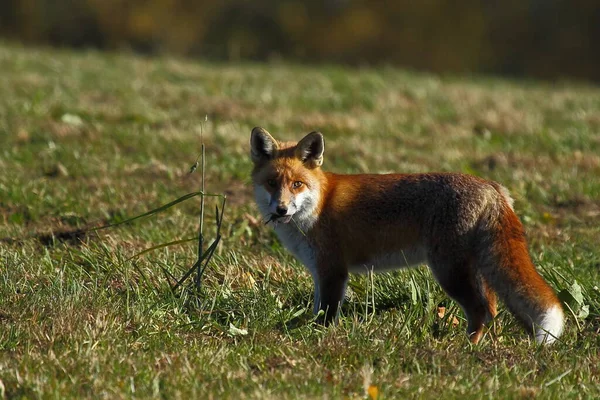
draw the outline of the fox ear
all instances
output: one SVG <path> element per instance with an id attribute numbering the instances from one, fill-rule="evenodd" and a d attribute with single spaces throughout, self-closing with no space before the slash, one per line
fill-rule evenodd
<path id="1" fill-rule="evenodd" d="M 250 142 L 251 146 L 251 151 L 252 161 L 255 163 L 271 159 L 278 147 L 276 140 L 264 129 L 260 127 L 256 127 L 252 129 Z"/>
<path id="2" fill-rule="evenodd" d="M 323 162 L 324 144 L 324 140 L 323 135 L 319 132 L 314 131 L 305 136 L 296 146 L 296 155 L 308 168 L 316 168 L 321 166 Z"/>

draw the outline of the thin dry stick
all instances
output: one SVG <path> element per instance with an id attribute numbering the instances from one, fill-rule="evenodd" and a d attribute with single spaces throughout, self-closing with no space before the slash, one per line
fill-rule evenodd
<path id="1" fill-rule="evenodd" d="M 201 288 L 201 282 L 203 274 L 209 263 L 220 241 L 221 237 L 220 233 L 223 220 L 224 212 L 226 201 L 226 195 L 218 195 L 223 199 L 221 213 L 216 205 L 216 223 L 217 227 L 216 238 L 204 252 L 204 244 L 205 240 L 203 235 L 205 200 L 204 196 L 205 184 L 205 146 L 203 142 L 203 126 L 201 123 L 201 153 L 194 164 L 190 169 L 190 173 L 196 172 L 200 160 L 201 167 L 201 199 L 199 220 L 198 243 L 197 253 L 198 255 L 197 259 L 193 266 L 181 277 L 172 288 L 173 292 L 182 285 L 187 279 L 191 275 L 196 272 L 195 282 L 196 291 L 199 292 Z"/>
<path id="2" fill-rule="evenodd" d="M 200 267 L 201 263 L 200 261 L 202 257 L 203 253 L 204 238 L 203 234 L 204 216 L 204 206 L 205 200 L 203 195 L 201 195 L 200 214 L 199 229 L 198 246 L 198 250 L 197 252 L 198 256 L 196 281 L 195 282 L 196 288 L 199 289 L 201 284 L 201 275 L 202 273 Z M 201 145 L 201 190 L 204 194 L 205 186 L 205 146 L 203 142 Z M 202 133 L 203 129 L 201 124 L 201 136 L 203 139 Z"/>

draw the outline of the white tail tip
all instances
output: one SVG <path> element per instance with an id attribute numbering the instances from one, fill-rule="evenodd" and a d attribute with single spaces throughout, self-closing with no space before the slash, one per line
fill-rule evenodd
<path id="1" fill-rule="evenodd" d="M 535 339 L 537 343 L 548 345 L 554 343 L 561 334 L 563 330 L 564 318 L 563 311 L 560 305 L 554 305 L 545 312 L 541 314 L 536 324 L 536 328 Z"/>

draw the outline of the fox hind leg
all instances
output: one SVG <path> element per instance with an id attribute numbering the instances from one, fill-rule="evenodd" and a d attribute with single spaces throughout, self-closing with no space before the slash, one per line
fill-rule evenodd
<path id="1" fill-rule="evenodd" d="M 478 278 L 480 286 L 487 301 L 488 305 L 489 316 L 488 314 L 489 319 L 486 323 L 490 320 L 496 317 L 497 313 L 497 295 L 485 279 L 478 273 Z"/>
<path id="2" fill-rule="evenodd" d="M 430 267 L 435 277 L 444 291 L 454 300 L 459 304 L 466 315 L 468 324 L 467 329 L 467 334 L 471 342 L 477 344 L 483 335 L 484 325 L 496 315 L 496 298 L 495 294 L 487 285 L 480 276 L 476 275 L 468 261 L 458 262 L 449 262 L 448 259 L 443 260 L 433 257 L 429 261 Z"/>

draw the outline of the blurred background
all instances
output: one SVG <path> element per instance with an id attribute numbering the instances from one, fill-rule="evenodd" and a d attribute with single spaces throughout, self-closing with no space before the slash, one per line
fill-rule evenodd
<path id="1" fill-rule="evenodd" d="M 146 54 L 168 54 L 226 61 L 281 59 L 311 63 L 341 63 L 359 65 L 389 64 L 422 70 L 451 73 L 484 73 L 544 79 L 567 78 L 600 81 L 600 0 L 431 0 L 409 1 L 325 0 L 320 1 L 230 0 L 0 0 L 0 35 L 5 38 L 30 43 L 72 47 L 133 51 Z"/>

